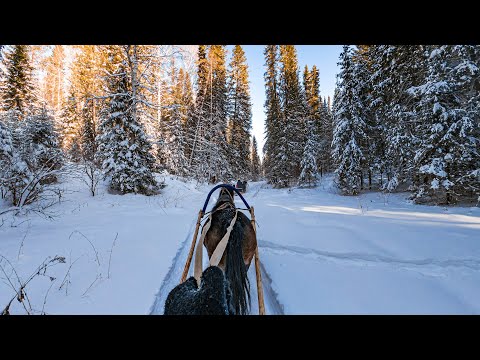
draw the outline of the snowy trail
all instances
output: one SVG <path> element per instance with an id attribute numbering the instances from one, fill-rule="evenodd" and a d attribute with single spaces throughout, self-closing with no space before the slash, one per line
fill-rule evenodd
<path id="1" fill-rule="evenodd" d="M 177 253 L 173 260 L 169 270 L 163 281 L 157 294 L 156 294 L 154 303 L 151 308 L 149 312 L 151 314 L 163 314 L 166 298 L 169 292 L 179 283 L 187 257 L 193 234 L 193 230 L 195 226 L 195 220 L 191 223 L 189 231 Z"/>

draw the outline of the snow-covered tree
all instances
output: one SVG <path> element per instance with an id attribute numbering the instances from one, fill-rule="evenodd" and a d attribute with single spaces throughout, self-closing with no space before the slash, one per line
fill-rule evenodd
<path id="1" fill-rule="evenodd" d="M 301 162 L 301 171 L 298 182 L 300 186 L 314 186 L 316 183 L 318 171 L 316 160 L 317 155 L 318 143 L 317 135 L 315 129 L 314 120 L 310 119 L 307 122 L 307 137 Z"/>
<path id="2" fill-rule="evenodd" d="M 105 114 L 100 123 L 98 140 L 97 159 L 101 162 L 105 177 L 109 179 L 110 188 L 121 193 L 139 193 L 148 195 L 153 194 L 157 191 L 158 185 L 153 175 L 152 171 L 154 164 L 154 159 L 150 152 L 150 143 L 147 141 L 143 127 L 135 118 L 132 113 L 133 103 L 133 98 L 131 80 L 128 76 L 127 67 L 122 61 L 115 72 L 110 77 L 108 84 L 109 102 L 109 111 Z"/>
<path id="3" fill-rule="evenodd" d="M 474 171 L 478 165 L 480 157 L 480 140 L 478 136 L 479 117 L 478 110 L 478 81 L 480 74 L 478 59 L 478 47 L 469 45 L 428 46 L 428 69 L 425 83 L 411 90 L 420 97 L 416 110 L 419 121 L 418 133 L 421 140 L 414 159 L 419 181 L 414 195 L 415 201 L 422 202 L 433 201 L 439 203 L 451 204 L 456 202 L 464 196 L 478 196 L 480 192 L 480 182 Z"/>
<path id="4" fill-rule="evenodd" d="M 5 63 L 6 73 L 2 82 L 1 93 L 3 103 L 3 110 L 17 110 L 20 114 L 25 115 L 29 114 L 34 108 L 36 99 L 32 76 L 33 69 L 29 57 L 29 47 L 25 45 L 13 45 L 10 50 L 5 53 Z"/>
<path id="5" fill-rule="evenodd" d="M 333 135 L 332 148 L 332 156 L 336 165 L 336 173 L 338 185 L 343 194 L 352 195 L 358 194 L 361 189 L 363 164 L 364 160 L 363 151 L 361 147 L 365 142 L 365 123 L 362 117 L 362 110 L 363 104 L 358 102 L 356 80 L 354 77 L 354 65 L 352 57 L 352 49 L 348 46 L 344 46 L 343 51 L 340 56 L 340 63 L 341 71 L 338 76 L 338 94 L 335 100 L 333 113 L 335 126 Z"/>
<path id="6" fill-rule="evenodd" d="M 50 56 L 45 59 L 46 67 L 45 71 L 44 90 L 43 92 L 47 103 L 51 109 L 55 110 L 57 115 L 60 113 L 62 107 L 65 102 L 66 88 L 66 60 L 65 45 L 55 45 Z"/>
<path id="7" fill-rule="evenodd" d="M 251 177 L 253 181 L 258 181 L 259 178 L 261 174 L 261 166 L 260 159 L 258 153 L 257 142 L 255 136 L 253 136 L 251 149 L 250 162 L 251 160 L 250 169 Z"/>
<path id="8" fill-rule="evenodd" d="M 63 159 L 58 140 L 59 137 L 54 124 L 54 119 L 44 107 L 38 114 L 27 117 L 24 122 L 23 130 L 21 140 L 23 144 L 21 147 L 23 159 L 28 165 L 30 170 L 35 173 L 41 172 L 43 173 L 52 172 L 51 176 L 47 174 L 40 180 L 41 184 L 51 183 L 57 181 L 57 177 L 53 171 L 58 169 L 62 166 Z"/>
<path id="9" fill-rule="evenodd" d="M 162 153 L 161 157 L 165 167 L 170 173 L 185 176 L 188 172 L 188 168 L 187 159 L 185 154 L 186 144 L 186 139 L 183 122 L 188 114 L 186 112 L 188 104 L 184 103 L 184 96 L 183 92 L 184 82 L 184 72 L 181 68 L 178 74 L 172 61 L 170 81 L 169 85 L 165 82 L 164 87 L 162 107 L 163 105 L 162 118 L 162 134 L 163 146 L 161 147 Z"/>
<path id="10" fill-rule="evenodd" d="M 60 115 L 61 123 L 61 132 L 60 136 L 62 145 L 62 148 L 68 157 L 74 161 L 79 161 L 81 157 L 81 141 L 80 137 L 81 131 L 80 115 L 77 110 L 77 99 L 74 92 L 72 92 L 69 97 L 65 100 L 62 111 Z"/>
<path id="11" fill-rule="evenodd" d="M 51 183 L 57 180 L 56 172 L 61 166 L 62 159 L 61 152 L 58 147 L 57 135 L 55 131 L 52 117 L 44 109 L 38 114 L 24 117 L 18 110 L 11 110 L 3 114 L 0 119 L 0 160 L 1 164 L 0 179 L 3 197 L 7 199 L 15 206 L 21 207 L 36 201 L 44 189 L 43 185 Z M 20 122 L 19 118 L 24 118 Z"/>
<path id="12" fill-rule="evenodd" d="M 297 179 L 300 173 L 300 164 L 303 153 L 305 141 L 305 102 L 299 80 L 298 62 L 295 47 L 292 45 L 280 45 L 280 63 L 281 65 L 279 75 L 279 95 L 283 117 L 283 126 L 279 140 L 280 144 L 279 152 L 276 155 L 276 160 L 274 160 L 279 162 L 281 171 L 281 186 L 287 186 L 290 180 Z"/>
<path id="13" fill-rule="evenodd" d="M 235 45 L 230 64 L 228 74 L 228 110 L 229 132 L 228 140 L 230 147 L 230 162 L 233 174 L 235 178 L 245 178 L 250 171 L 249 167 L 250 157 L 250 133 L 252 117 L 251 108 L 248 79 L 248 68 L 244 51 L 240 45 Z"/>
<path id="14" fill-rule="evenodd" d="M 382 187 L 388 191 L 394 191 L 399 184 L 412 180 L 412 175 L 414 152 L 417 145 L 416 130 L 418 122 L 418 118 L 414 110 L 414 106 L 418 99 L 413 96 L 409 89 L 423 83 L 425 75 L 425 68 L 424 47 L 420 45 L 380 45 L 371 46 L 366 54 L 370 62 L 371 78 L 371 94 L 370 110 L 374 115 L 370 129 L 375 129 L 376 136 L 372 137 L 374 141 L 370 143 L 370 153 L 374 158 L 373 162 L 368 161 L 374 169 L 380 173 L 382 178 L 385 172 L 387 180 Z"/>
<path id="15" fill-rule="evenodd" d="M 281 144 L 280 139 L 283 129 L 283 116 L 280 105 L 280 99 L 278 93 L 278 45 L 267 45 L 264 50 L 266 70 L 264 75 L 266 96 L 265 104 L 264 104 L 266 115 L 265 125 L 266 131 L 265 130 L 264 159 L 263 164 L 265 175 L 269 182 L 275 185 L 280 181 L 282 172 L 281 163 L 277 161 Z"/>

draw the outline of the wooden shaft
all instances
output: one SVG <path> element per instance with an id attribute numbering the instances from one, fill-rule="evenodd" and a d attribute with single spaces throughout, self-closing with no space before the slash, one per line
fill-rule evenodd
<path id="1" fill-rule="evenodd" d="M 201 209 L 199 212 L 195 230 L 192 242 L 187 259 L 181 279 L 180 283 L 182 283 L 186 280 L 190 266 L 194 251 L 197 237 L 202 217 L 203 217 L 203 212 Z"/>
<path id="2" fill-rule="evenodd" d="M 259 315 L 265 315 L 264 295 L 263 290 L 260 264 L 258 246 L 258 241 L 257 244 L 255 251 L 255 265 L 257 285 L 258 300 L 259 308 Z M 256 235 L 256 225 L 255 220 L 254 209 L 252 206 L 250 207 L 251 221 L 252 225 L 255 232 L 255 237 Z"/>

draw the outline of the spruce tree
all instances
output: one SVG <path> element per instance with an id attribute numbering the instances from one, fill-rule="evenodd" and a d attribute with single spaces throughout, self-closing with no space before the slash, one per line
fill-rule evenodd
<path id="1" fill-rule="evenodd" d="M 22 146 L 23 158 L 29 166 L 30 170 L 36 174 L 41 173 L 48 173 L 52 172 L 52 174 L 43 176 L 40 182 L 42 184 L 52 183 L 57 181 L 57 177 L 53 171 L 58 169 L 62 166 L 63 159 L 59 143 L 59 136 L 54 125 L 54 119 L 44 107 L 38 114 L 30 116 L 25 119 L 25 127 L 23 132 L 22 141 L 25 146 Z"/>
<path id="2" fill-rule="evenodd" d="M 253 136 L 252 144 L 251 149 L 251 157 L 250 155 L 251 163 L 250 167 L 251 171 L 251 177 L 253 181 L 258 181 L 259 178 L 261 174 L 261 168 L 260 159 L 258 154 L 258 150 L 257 143 L 255 136 Z"/>
<path id="3" fill-rule="evenodd" d="M 244 51 L 240 45 L 235 45 L 230 64 L 228 74 L 228 103 L 229 133 L 230 157 L 230 163 L 235 178 L 244 178 L 249 174 L 250 150 L 250 133 L 252 117 L 251 108 L 248 79 L 248 68 Z"/>
<path id="4" fill-rule="evenodd" d="M 207 87 L 210 93 L 210 107 L 209 128 L 206 133 L 206 137 L 208 140 L 207 162 L 209 166 L 209 179 L 220 180 L 227 181 L 232 178 L 233 174 L 230 168 L 229 159 L 229 149 L 226 137 L 227 121 L 227 101 L 228 97 L 227 86 L 226 49 L 225 45 L 210 45 L 208 57 L 210 61 L 211 71 L 211 78 L 210 87 Z"/>
<path id="5" fill-rule="evenodd" d="M 327 138 L 325 133 L 327 124 L 325 124 L 326 118 L 328 115 L 321 100 L 319 92 L 319 72 L 315 64 L 309 72 L 307 65 L 305 66 L 303 78 L 303 83 L 307 107 L 307 116 L 313 123 L 313 128 L 307 131 L 306 135 L 314 134 L 316 138 L 316 147 L 314 150 L 314 155 L 320 170 L 320 176 L 325 171 L 329 162 L 330 154 L 330 147 L 331 139 Z"/>
<path id="6" fill-rule="evenodd" d="M 191 154 L 193 141 L 195 134 L 196 127 L 195 120 L 195 106 L 193 96 L 193 92 L 192 85 L 189 73 L 181 68 L 179 71 L 179 78 L 178 80 L 181 84 L 181 105 L 182 103 L 181 112 L 182 120 L 183 132 L 185 139 L 185 150 L 186 164 L 185 164 L 188 168 L 188 173 L 191 174 L 191 169 L 188 165 Z"/>
<path id="7" fill-rule="evenodd" d="M 280 105 L 278 78 L 278 45 L 267 45 L 264 50 L 266 70 L 264 75 L 266 94 L 266 98 L 264 106 L 266 114 L 265 127 L 264 161 L 263 166 L 265 170 L 265 175 L 269 182 L 276 185 L 280 182 L 281 178 L 282 169 L 280 168 L 281 164 L 278 160 L 281 145 L 280 140 L 284 127 L 283 116 Z"/>
<path id="8" fill-rule="evenodd" d="M 208 142 L 206 138 L 206 134 L 208 130 L 208 125 L 210 98 L 209 96 L 207 100 L 207 88 L 210 84 L 210 65 L 207 59 L 207 45 L 198 45 L 197 68 L 197 85 L 195 101 L 195 113 L 190 119 L 187 129 L 187 154 L 189 158 L 189 166 L 194 176 L 199 180 L 207 180 L 207 163 Z"/>
<path id="9" fill-rule="evenodd" d="M 337 183 L 342 193 L 349 195 L 355 195 L 359 193 L 361 188 L 362 176 L 364 157 L 361 145 L 364 141 L 365 137 L 365 124 L 361 116 L 361 104 L 358 104 L 358 100 L 354 75 L 354 65 L 352 57 L 352 52 L 349 46 L 344 46 L 343 51 L 340 56 L 340 63 L 341 71 L 338 76 L 338 95 L 335 100 L 334 105 L 334 122 L 335 126 L 333 135 L 332 148 L 332 155 L 335 162 L 336 168 Z"/>
<path id="10" fill-rule="evenodd" d="M 51 56 L 45 60 L 46 64 L 45 85 L 44 95 L 45 93 L 45 99 L 50 108 L 56 111 L 57 115 L 61 110 L 62 105 L 65 103 L 65 87 L 64 82 L 66 76 L 65 71 L 65 63 L 66 57 L 64 45 L 54 45 Z"/>
<path id="11" fill-rule="evenodd" d="M 151 144 L 147 141 L 142 124 L 135 120 L 132 113 L 132 88 L 125 64 L 122 62 L 113 75 L 109 77 L 108 91 L 110 95 L 109 110 L 102 119 L 99 130 L 97 157 L 101 162 L 105 177 L 109 179 L 110 188 L 123 194 L 128 193 L 137 193 L 149 195 L 153 194 L 158 190 L 158 185 L 153 175 L 154 159 L 150 152 Z"/>
<path id="12" fill-rule="evenodd" d="M 63 109 L 60 115 L 62 127 L 61 128 L 61 141 L 63 150 L 71 160 L 78 162 L 81 158 L 81 138 L 80 140 L 81 130 L 80 115 L 77 110 L 77 99 L 74 92 L 71 92 L 69 97 L 64 102 L 62 107 Z"/>
<path id="13" fill-rule="evenodd" d="M 307 131 L 308 135 L 306 140 L 302 158 L 301 163 L 301 171 L 298 182 L 300 186 L 315 186 L 318 172 L 318 170 L 316 161 L 318 145 L 318 141 L 317 136 L 315 130 L 314 120 L 310 118 L 307 123 Z"/>
<path id="14" fill-rule="evenodd" d="M 305 104 L 303 94 L 300 86 L 298 70 L 298 64 L 295 47 L 292 45 L 280 45 L 280 60 L 279 93 L 281 108 L 283 115 L 283 127 L 279 141 L 280 143 L 280 150 L 276 157 L 276 161 L 278 161 L 281 175 L 281 186 L 288 186 L 289 181 L 297 178 L 300 174 L 300 164 L 304 148 L 305 140 Z"/>
<path id="15" fill-rule="evenodd" d="M 32 74 L 33 69 L 30 63 L 29 56 L 29 48 L 25 45 L 13 45 L 10 51 L 6 52 L 4 61 L 5 61 L 6 72 L 2 86 L 2 90 L 3 110 L 7 111 L 12 110 L 17 111 L 24 116 L 32 112 L 34 108 L 36 99 L 33 83 Z"/>
<path id="16" fill-rule="evenodd" d="M 415 158 L 415 166 L 419 181 L 414 196 L 416 202 L 433 202 L 445 204 L 455 203 L 463 197 L 479 196 L 480 192 L 480 183 L 478 177 L 472 176 L 480 158 L 479 150 L 480 140 L 478 136 L 478 102 L 478 92 L 476 88 L 480 72 L 477 55 L 478 50 L 475 46 L 465 45 L 446 45 L 442 46 L 428 46 L 427 78 L 424 83 L 411 91 L 421 97 L 416 109 L 419 119 L 419 136 L 421 140 Z"/>

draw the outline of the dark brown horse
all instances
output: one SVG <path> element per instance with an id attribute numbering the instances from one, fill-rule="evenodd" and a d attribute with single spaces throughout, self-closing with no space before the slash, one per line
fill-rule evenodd
<path id="1" fill-rule="evenodd" d="M 254 229 L 250 221 L 246 215 L 239 210 L 235 224 L 231 232 L 227 246 L 218 266 L 223 270 L 228 281 L 231 292 L 231 301 L 232 309 L 235 314 L 247 314 L 250 307 L 250 286 L 247 273 L 256 249 L 257 243 Z M 232 189 L 221 188 L 218 200 L 212 209 L 212 222 L 204 240 L 204 245 L 207 250 L 210 259 L 218 244 L 227 231 L 227 229 L 234 217 L 236 209 L 234 201 L 234 193 Z"/>

